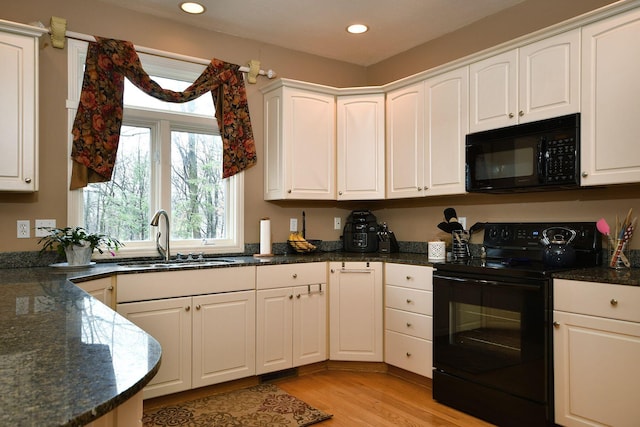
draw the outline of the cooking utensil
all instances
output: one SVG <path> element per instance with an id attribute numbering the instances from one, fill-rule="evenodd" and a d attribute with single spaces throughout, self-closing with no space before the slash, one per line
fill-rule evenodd
<path id="1" fill-rule="evenodd" d="M 614 240 L 610 233 L 610 226 L 603 217 L 596 222 L 596 226 L 599 232 L 606 236 L 607 236 L 610 249 L 616 247 Z M 630 262 L 624 252 L 620 251 L 619 256 L 625 266 L 629 268 L 630 266 Z"/>

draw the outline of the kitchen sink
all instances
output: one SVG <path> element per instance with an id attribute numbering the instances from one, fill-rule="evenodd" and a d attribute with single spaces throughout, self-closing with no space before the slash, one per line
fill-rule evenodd
<path id="1" fill-rule="evenodd" d="M 151 268 L 183 268 L 196 267 L 217 266 L 228 265 L 242 262 L 242 259 L 224 258 L 214 258 L 208 259 L 201 259 L 173 261 L 163 262 L 165 261 L 135 261 L 118 263 L 120 266 L 134 269 Z"/>

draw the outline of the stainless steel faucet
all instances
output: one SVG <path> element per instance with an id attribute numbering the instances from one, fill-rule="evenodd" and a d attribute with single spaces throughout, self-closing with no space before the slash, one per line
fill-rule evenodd
<path id="1" fill-rule="evenodd" d="M 151 221 L 150 225 L 158 228 L 156 239 L 156 243 L 157 249 L 160 254 L 164 259 L 164 261 L 170 261 L 170 223 L 168 215 L 166 211 L 160 208 L 154 215 Z M 159 227 L 159 223 L 160 217 L 164 217 L 166 225 L 165 242 L 164 248 L 160 243 L 160 239 L 162 235 Z"/>

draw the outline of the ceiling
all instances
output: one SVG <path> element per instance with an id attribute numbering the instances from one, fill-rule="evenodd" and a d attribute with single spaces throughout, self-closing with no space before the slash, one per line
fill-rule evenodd
<path id="1" fill-rule="evenodd" d="M 177 7 L 182 0 L 101 0 L 126 8 L 214 31 L 245 38 L 363 66 L 371 65 L 522 2 L 523 0 L 199 0 L 207 8 L 203 15 L 187 15 Z M 371 28 L 367 33 L 358 35 L 348 34 L 345 29 L 351 23 L 365 23 Z"/>

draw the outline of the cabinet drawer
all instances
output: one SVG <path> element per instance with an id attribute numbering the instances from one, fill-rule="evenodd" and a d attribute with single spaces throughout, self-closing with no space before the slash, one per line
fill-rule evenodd
<path id="1" fill-rule="evenodd" d="M 428 340 L 424 340 L 390 331 L 386 331 L 385 336 L 385 362 L 389 364 L 418 374 L 430 378 L 432 377 L 432 342 Z"/>
<path id="2" fill-rule="evenodd" d="M 432 340 L 432 317 L 420 314 L 403 311 L 390 308 L 385 308 L 385 329 L 413 336 L 418 338 Z"/>
<path id="3" fill-rule="evenodd" d="M 557 279 L 553 281 L 554 291 L 554 309 L 556 310 L 636 322 L 640 322 L 640 287 L 590 282 Z"/>
<path id="4" fill-rule="evenodd" d="M 303 285 L 325 283 L 327 282 L 327 264 L 323 262 L 309 263 L 289 264 L 262 266 L 257 267 L 257 289 L 265 289 Z"/>
<path id="5" fill-rule="evenodd" d="M 386 285 L 386 307 L 388 307 L 412 312 L 425 315 L 432 315 L 432 292 L 413 289 L 395 286 Z"/>
<path id="6" fill-rule="evenodd" d="M 433 267 L 400 264 L 386 264 L 385 277 L 385 283 L 389 285 L 399 286 L 431 291 L 433 289 L 432 282 Z"/>

